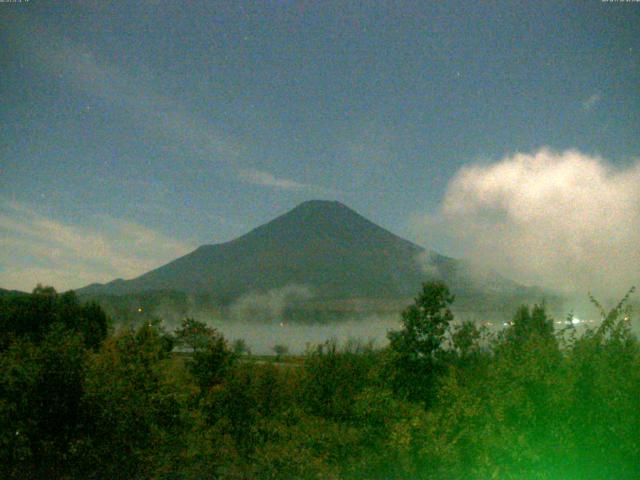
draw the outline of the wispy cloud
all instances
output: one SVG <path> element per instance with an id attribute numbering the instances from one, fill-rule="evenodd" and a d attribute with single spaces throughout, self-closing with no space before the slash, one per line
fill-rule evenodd
<path id="1" fill-rule="evenodd" d="M 335 194 L 336 190 L 280 177 L 268 172 L 250 168 L 243 168 L 242 164 L 247 156 L 247 146 L 202 115 L 195 112 L 178 99 L 168 93 L 159 80 L 156 72 L 142 64 L 138 64 L 133 67 L 107 60 L 86 45 L 70 41 L 61 34 L 50 29 L 36 19 L 15 15 L 8 32 L 15 48 L 20 48 L 35 67 L 90 99 L 97 99 L 107 104 L 124 118 L 132 121 L 144 138 L 148 136 L 166 144 L 166 150 L 180 153 L 176 158 L 185 158 L 184 153 L 189 152 L 188 158 L 198 158 L 207 165 L 211 162 L 228 166 L 228 172 L 242 182 L 283 190 Z"/>
<path id="2" fill-rule="evenodd" d="M 85 45 L 70 41 L 49 29 L 35 19 L 15 15 L 8 32 L 16 47 L 22 49 L 34 65 L 54 78 L 91 98 L 105 101 L 145 132 L 154 134 L 165 141 L 174 144 L 177 149 L 185 150 L 209 160 L 224 162 L 237 158 L 243 151 L 243 146 L 207 119 L 196 114 L 171 95 L 166 95 L 156 73 L 142 64 L 137 64 L 134 71 L 100 57 Z"/>
<path id="3" fill-rule="evenodd" d="M 592 110 L 601 100 L 602 98 L 600 94 L 594 94 L 583 100 L 582 105 L 583 110 L 588 111 Z"/>
<path id="4" fill-rule="evenodd" d="M 49 218 L 38 213 L 29 205 L 0 199 L 0 283 L 1 287 L 29 290 L 39 283 L 52 285 L 61 290 L 80 287 L 93 282 L 104 282 L 119 277 L 129 278 L 143 273 L 188 252 L 193 246 L 170 238 L 156 231 L 136 223 L 101 215 L 92 217 L 88 225 L 78 225 Z"/>
<path id="5" fill-rule="evenodd" d="M 333 191 L 323 187 L 305 183 L 298 182 L 293 180 L 282 178 L 265 171 L 254 169 L 240 169 L 238 172 L 238 176 L 242 181 L 253 184 L 282 190 L 297 191 L 308 191 L 322 193 L 329 193 Z"/>

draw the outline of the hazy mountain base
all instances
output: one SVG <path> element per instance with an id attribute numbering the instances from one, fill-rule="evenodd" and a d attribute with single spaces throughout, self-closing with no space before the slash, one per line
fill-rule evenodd
<path id="1" fill-rule="evenodd" d="M 182 292 L 209 299 L 209 303 L 217 307 L 256 306 L 258 310 L 285 303 L 313 301 L 321 303 L 298 316 L 298 321 L 320 321 L 342 316 L 346 305 L 346 317 L 350 318 L 352 309 L 348 302 L 376 303 L 375 313 L 396 310 L 398 303 L 410 299 L 424 281 L 444 281 L 458 295 L 458 305 L 464 304 L 463 298 L 483 298 L 483 304 L 499 303 L 494 310 L 501 313 L 504 302 L 512 303 L 515 298 L 526 301 L 552 295 L 538 288 L 522 286 L 491 270 L 469 262 L 448 257 L 424 248 L 398 236 L 370 221 L 340 202 L 316 201 L 304 202 L 288 212 L 231 241 L 213 245 L 202 245 L 190 253 L 132 279 L 118 279 L 106 284 L 93 284 L 78 290 L 79 294 L 92 296 L 144 294 L 148 292 Z"/>
<path id="2" fill-rule="evenodd" d="M 317 344 L 332 338 L 340 340 L 358 339 L 382 346 L 387 344 L 386 331 L 397 328 L 402 307 L 412 302 L 413 298 L 395 299 L 314 299 L 309 288 L 294 285 L 262 293 L 246 295 L 231 303 L 223 304 L 211 295 L 204 294 L 198 295 L 163 291 L 126 295 L 81 295 L 81 301 L 97 301 L 116 322 L 116 327 L 130 326 L 135 328 L 143 323 L 158 322 L 169 330 L 176 329 L 187 316 L 202 321 L 221 332 L 230 340 L 244 339 L 255 354 L 269 354 L 275 344 L 287 345 L 291 352 L 303 353 L 309 344 Z M 530 291 L 526 290 L 522 293 L 485 295 L 468 293 L 456 298 L 454 312 L 458 321 L 469 320 L 479 325 L 498 330 L 511 319 L 512 312 L 523 304 L 545 302 L 548 311 L 558 318 L 564 318 L 571 309 L 557 296 L 532 296 Z"/>
<path id="3" fill-rule="evenodd" d="M 375 224 L 339 202 L 309 201 L 231 241 L 222 244 L 201 246 L 192 252 L 133 279 L 117 280 L 103 285 L 93 284 L 78 291 L 82 298 L 97 300 L 120 325 L 138 325 L 142 322 L 160 321 L 169 328 L 174 328 L 186 317 L 196 318 L 216 327 L 227 336 L 245 338 L 255 351 L 265 352 L 265 341 L 286 342 L 293 351 L 303 351 L 307 342 L 322 342 L 329 336 L 353 335 L 386 344 L 386 329 L 396 326 L 399 311 L 413 300 L 413 295 L 424 281 L 445 281 L 456 295 L 457 318 L 470 319 L 479 324 L 501 326 L 520 304 L 545 301 L 552 313 L 565 315 L 560 301 L 554 294 L 535 287 L 522 286 L 490 270 L 468 262 L 444 256 L 412 243 Z"/>

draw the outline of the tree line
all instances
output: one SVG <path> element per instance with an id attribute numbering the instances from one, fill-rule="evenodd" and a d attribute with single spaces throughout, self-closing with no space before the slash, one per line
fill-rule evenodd
<path id="1" fill-rule="evenodd" d="M 81 304 L 73 292 L 58 294 L 52 288 L 38 287 L 30 294 L 0 298 L 0 478 L 12 478 L 303 479 L 628 479 L 640 477 L 640 344 L 631 329 L 628 295 L 610 311 L 601 310 L 602 323 L 579 334 L 568 321 L 566 328 L 556 330 L 543 305 L 519 308 L 507 328 L 494 335 L 470 322 L 456 324 L 450 308 L 455 299 L 445 284 L 425 283 L 413 303 L 402 312 L 401 329 L 389 333 L 389 346 L 380 349 L 354 340 L 341 345 L 331 340 L 308 350 L 298 367 L 239 360 L 247 345 L 230 346 L 219 332 L 198 321 L 187 319 L 172 333 L 153 322 L 115 331 L 111 321 L 96 303 Z"/>

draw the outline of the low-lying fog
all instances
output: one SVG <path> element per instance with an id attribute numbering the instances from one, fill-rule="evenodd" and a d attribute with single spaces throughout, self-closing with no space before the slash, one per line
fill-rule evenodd
<path id="1" fill-rule="evenodd" d="M 251 321 L 220 318 L 203 312 L 191 316 L 220 331 L 230 343 L 238 339 L 244 340 L 252 353 L 256 355 L 269 355 L 274 353 L 274 346 L 279 345 L 285 346 L 290 354 L 302 354 L 310 347 L 335 338 L 341 346 L 353 339 L 365 344 L 372 343 L 375 348 L 383 347 L 388 343 L 387 332 L 401 328 L 401 315 L 373 315 L 363 318 L 312 324 L 277 321 L 266 323 Z M 596 328 L 600 320 L 586 318 L 574 317 L 573 326 L 579 333 L 587 328 Z M 476 325 L 481 326 L 494 334 L 509 324 L 504 322 L 480 322 L 476 320 Z M 565 317 L 553 317 L 556 329 L 562 329 L 568 325 Z M 163 320 L 166 329 L 172 330 L 178 326 L 178 322 Z M 455 325 L 463 320 L 465 316 L 458 316 L 454 322 Z"/>
<path id="2" fill-rule="evenodd" d="M 179 310 L 170 302 L 162 303 L 152 310 L 153 316 L 160 318 L 167 330 L 174 331 L 186 316 L 205 323 L 221 332 L 230 343 L 238 339 L 243 339 L 253 354 L 262 355 L 273 354 L 275 345 L 285 346 L 291 354 L 303 353 L 310 347 L 334 338 L 342 345 L 351 339 L 366 343 L 370 343 L 379 348 L 388 344 L 387 332 L 401 328 L 401 313 L 363 313 L 338 320 L 312 323 L 287 320 L 286 310 L 295 300 L 307 299 L 311 296 L 305 287 L 291 286 L 262 294 L 252 294 L 243 297 L 226 309 L 197 307 L 192 300 L 186 310 Z M 566 298 L 564 304 L 556 306 L 555 312 L 548 309 L 548 314 L 553 318 L 556 329 L 567 327 L 567 318 L 570 311 L 574 314 L 573 325 L 579 332 L 587 328 L 598 327 L 600 314 L 585 295 L 572 298 Z M 453 308 L 456 323 L 468 320 L 495 333 L 505 327 L 516 311 L 518 305 L 514 305 L 509 312 L 502 312 L 475 314 Z M 614 307 L 617 302 L 607 301 L 603 306 L 607 309 Z"/>
<path id="3" fill-rule="evenodd" d="M 243 296 L 227 308 L 198 308 L 192 300 L 187 312 L 179 313 L 171 303 L 158 305 L 153 314 L 163 320 L 166 328 L 172 330 L 179 326 L 180 322 L 187 316 L 206 323 L 221 332 L 229 342 L 243 338 L 254 355 L 272 354 L 274 345 L 282 345 L 287 347 L 290 353 L 304 353 L 309 346 L 319 344 L 330 339 L 337 339 L 341 344 L 351 339 L 367 343 L 372 341 L 375 347 L 383 347 L 387 342 L 387 331 L 400 329 L 400 313 L 388 314 L 379 314 L 371 313 L 345 318 L 338 321 L 314 322 L 297 322 L 287 320 L 286 309 L 296 302 L 310 299 L 313 295 L 307 287 L 298 285 L 290 285 L 280 289 L 276 289 L 263 293 L 252 293 Z"/>
<path id="4" fill-rule="evenodd" d="M 321 343 L 327 340 L 334 338 L 342 344 L 351 339 L 367 342 L 373 342 L 374 346 L 379 347 L 384 346 L 387 342 L 386 335 L 389 330 L 398 329 L 400 325 L 400 315 L 385 317 L 374 316 L 360 320 L 351 320 L 318 324 L 300 324 L 283 322 L 266 324 L 261 324 L 253 322 L 237 321 L 226 322 L 219 320 L 206 322 L 217 329 L 230 341 L 237 339 L 244 339 L 253 353 L 259 355 L 272 354 L 274 345 L 283 345 L 287 347 L 290 353 L 303 353 L 309 346 Z"/>

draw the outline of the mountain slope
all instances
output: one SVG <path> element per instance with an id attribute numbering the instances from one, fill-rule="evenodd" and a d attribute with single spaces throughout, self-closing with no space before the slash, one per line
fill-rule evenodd
<path id="1" fill-rule="evenodd" d="M 80 294 L 124 294 L 160 290 L 167 290 L 191 293 L 209 293 L 221 300 L 231 300 L 249 292 L 263 292 L 292 285 L 303 285 L 309 287 L 316 298 L 352 298 L 356 297 L 393 298 L 412 296 L 418 289 L 421 282 L 429 278 L 419 264 L 419 257 L 426 254 L 423 248 L 399 237 L 373 223 L 339 202 L 319 201 L 308 201 L 279 217 L 230 242 L 214 245 L 205 245 L 182 257 L 132 280 L 119 280 L 103 285 L 94 284 L 79 290 Z M 429 254 L 435 268 L 433 275 L 451 281 L 455 275 L 457 261 L 437 254 Z"/>
<path id="2" fill-rule="evenodd" d="M 24 292 L 16 290 L 9 290 L 1 288 L 0 289 L 0 298 L 7 297 L 19 296 L 23 295 L 27 295 L 27 292 Z"/>

